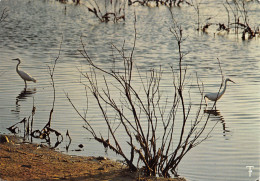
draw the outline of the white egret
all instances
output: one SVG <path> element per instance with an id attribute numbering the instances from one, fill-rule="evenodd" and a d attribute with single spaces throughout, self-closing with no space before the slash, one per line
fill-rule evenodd
<path id="1" fill-rule="evenodd" d="M 19 69 L 19 64 L 20 66 L 21 60 L 18 58 L 14 59 L 11 60 L 17 60 L 18 62 L 17 66 L 16 67 L 16 71 L 23 80 L 24 80 L 25 84 L 25 88 L 27 88 L 27 84 L 26 81 L 33 81 L 35 84 L 36 80 L 36 78 L 35 80 L 32 76 L 25 72 Z"/>
<path id="2" fill-rule="evenodd" d="M 222 91 L 221 92 L 213 93 L 209 93 L 204 96 L 205 101 L 206 101 L 205 97 L 206 98 L 212 101 L 216 101 L 220 99 L 222 97 L 226 90 L 228 80 L 229 81 L 234 83 L 236 83 L 228 78 L 225 80 L 225 85 Z"/>

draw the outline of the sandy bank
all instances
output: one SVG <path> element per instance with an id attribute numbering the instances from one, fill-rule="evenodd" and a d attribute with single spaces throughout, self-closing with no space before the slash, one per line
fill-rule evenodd
<path id="1" fill-rule="evenodd" d="M 184 181 L 184 179 L 174 179 L 152 178 L 141 178 L 138 173 L 132 173 L 124 166 L 120 163 L 101 157 L 90 157 L 72 156 L 64 154 L 48 148 L 47 146 L 29 143 L 24 143 L 19 137 L 0 135 L 0 179 L 7 180 L 85 180 L 89 181 L 100 180 L 122 181 L 145 180 L 158 180 L 163 181 L 167 180 Z"/>

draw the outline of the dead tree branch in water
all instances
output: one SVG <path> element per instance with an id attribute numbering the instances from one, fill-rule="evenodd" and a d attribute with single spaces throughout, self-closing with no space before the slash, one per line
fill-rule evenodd
<path id="1" fill-rule="evenodd" d="M 58 55 L 54 61 L 53 65 L 52 66 L 48 66 L 49 74 L 51 79 L 51 83 L 53 91 L 53 99 L 52 106 L 51 110 L 49 114 L 49 119 L 47 123 L 41 131 L 37 130 L 35 130 L 32 134 L 34 137 L 44 139 L 49 143 L 50 143 L 50 134 L 53 133 L 56 135 L 57 140 L 55 145 L 54 148 L 58 146 L 63 140 L 63 137 L 61 133 L 52 128 L 51 127 L 52 116 L 54 111 L 56 98 L 56 91 L 55 87 L 54 74 L 57 62 L 60 56 L 61 52 L 61 48 L 63 41 L 63 35 L 60 43 Z M 58 138 L 61 137 L 61 139 Z"/>
<path id="2" fill-rule="evenodd" d="M 128 0 L 128 4 L 129 6 L 133 5 L 138 4 L 142 6 L 154 7 L 158 7 L 162 5 L 164 6 L 171 7 L 180 7 L 182 3 L 183 5 L 184 3 L 190 5 L 192 4 L 185 0 Z"/>
<path id="3" fill-rule="evenodd" d="M 260 34 L 259 30 L 255 29 L 255 30 L 252 29 L 249 23 L 249 18 L 248 11 L 249 13 L 248 6 L 248 2 L 246 2 L 243 0 L 237 0 L 230 2 L 227 0 L 226 1 L 226 2 L 229 8 L 226 8 L 226 9 L 229 13 L 229 9 L 231 10 L 231 11 L 233 15 L 234 22 L 227 25 L 230 26 L 234 25 L 235 33 L 238 34 L 239 32 L 239 27 L 242 31 L 242 37 L 241 37 L 244 41 L 246 38 L 246 34 L 248 34 L 248 39 L 251 39 L 255 37 L 257 35 L 255 34 Z"/>
<path id="4" fill-rule="evenodd" d="M 62 39 L 60 43 L 59 52 L 57 57 L 54 61 L 54 65 L 53 63 L 52 67 L 48 66 L 49 74 L 51 79 L 51 83 L 53 90 L 53 97 L 52 108 L 49 115 L 49 120 L 43 129 L 47 127 L 50 127 L 51 125 L 52 115 L 54 110 L 56 98 L 56 91 L 55 89 L 54 74 L 57 62 L 60 56 L 62 43 L 63 41 L 63 37 L 62 35 Z"/>
<path id="5" fill-rule="evenodd" d="M 191 4 L 190 2 L 191 6 L 193 6 L 194 10 L 196 11 L 197 17 L 197 31 L 201 30 L 200 29 L 200 5 L 202 0 L 199 1 L 201 2 L 197 2 L 197 0 L 191 0 Z"/>
<path id="6" fill-rule="evenodd" d="M 3 10 L 1 15 L 0 18 L 0 23 L 4 21 L 8 16 L 8 12 L 7 8 L 3 8 L 5 9 Z"/>
<path id="7" fill-rule="evenodd" d="M 65 3 L 64 4 L 68 3 L 68 0 L 55 0 L 58 1 L 61 3 Z M 77 5 L 81 4 L 80 3 L 80 0 L 72 0 L 74 4 L 75 3 Z"/>
<path id="8" fill-rule="evenodd" d="M 241 36 L 242 40 L 251 39 L 260 35 L 259 27 L 257 27 L 251 28 L 253 27 L 252 22 L 249 23 L 249 2 L 242 0 L 236 0 L 232 1 L 226 0 L 226 3 L 224 4 L 223 5 L 227 13 L 227 24 L 223 23 L 207 23 L 203 26 L 202 31 L 205 33 L 209 26 L 213 25 L 217 26 L 216 31 L 217 29 L 217 34 L 228 34 L 232 32 L 237 35 L 241 34 Z"/>
<path id="9" fill-rule="evenodd" d="M 125 0 L 104 0 L 104 3 L 99 3 L 95 0 L 89 0 L 88 3 L 87 7 L 89 11 L 90 12 L 94 14 L 101 22 L 106 22 L 113 21 L 114 23 L 117 22 L 122 19 L 123 20 L 125 21 Z"/>

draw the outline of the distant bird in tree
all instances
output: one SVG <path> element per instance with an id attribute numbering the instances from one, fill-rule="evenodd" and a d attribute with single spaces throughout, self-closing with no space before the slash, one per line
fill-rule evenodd
<path id="1" fill-rule="evenodd" d="M 206 101 L 205 97 L 206 98 L 212 101 L 216 101 L 220 99 L 222 97 L 226 90 L 228 80 L 229 81 L 234 83 L 236 83 L 228 78 L 225 80 L 225 85 L 222 91 L 221 92 L 213 93 L 209 93 L 204 96 L 205 101 Z"/>
<path id="2" fill-rule="evenodd" d="M 17 66 L 16 67 L 16 71 L 23 80 L 24 80 L 25 84 L 25 88 L 27 88 L 27 84 L 26 81 L 33 81 L 35 84 L 36 80 L 37 79 L 35 79 L 27 73 L 19 69 L 19 64 L 20 66 L 21 60 L 18 58 L 12 60 L 17 60 L 18 62 Z"/>

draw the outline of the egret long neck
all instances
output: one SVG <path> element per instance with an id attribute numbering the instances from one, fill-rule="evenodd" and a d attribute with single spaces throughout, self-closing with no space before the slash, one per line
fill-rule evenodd
<path id="1" fill-rule="evenodd" d="M 18 72 L 18 66 L 19 66 L 21 62 L 19 61 L 16 67 L 16 71 Z"/>
<path id="2" fill-rule="evenodd" d="M 225 85 L 223 89 L 219 94 L 218 99 L 222 97 L 222 96 L 225 92 L 226 90 L 227 80 L 225 80 Z"/>

